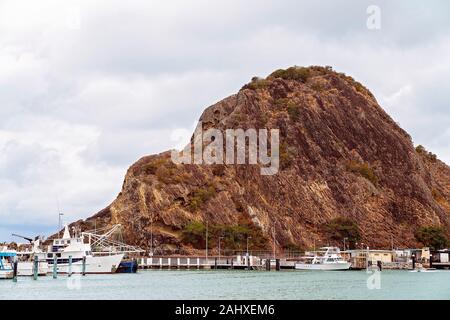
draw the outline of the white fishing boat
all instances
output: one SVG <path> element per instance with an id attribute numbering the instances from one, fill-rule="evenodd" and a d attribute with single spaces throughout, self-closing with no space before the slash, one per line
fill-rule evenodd
<path id="1" fill-rule="evenodd" d="M 5 247 L 1 248 L 0 249 L 0 279 L 12 279 L 13 277 L 13 272 L 14 274 L 13 267 L 14 259 L 16 258 L 16 254 L 14 250 L 9 250 Z"/>
<path id="2" fill-rule="evenodd" d="M 17 276 L 30 276 L 34 275 L 34 264 L 35 266 L 34 258 L 37 253 L 42 253 L 42 250 L 40 248 L 40 240 L 38 236 L 34 240 L 30 238 L 15 234 L 11 235 L 22 238 L 28 241 L 32 247 L 24 251 L 16 251 L 18 259 L 18 265 Z M 37 272 L 38 276 L 45 276 L 49 272 L 48 263 L 45 261 L 37 261 Z"/>
<path id="3" fill-rule="evenodd" d="M 90 243 L 84 243 L 84 235 L 79 236 L 75 235 L 72 237 L 66 224 L 62 238 L 54 239 L 52 245 L 48 246 L 47 252 L 42 252 L 36 253 L 40 261 L 47 261 L 49 272 L 52 272 L 54 268 L 54 264 L 55 260 L 57 264 L 56 267 L 58 273 L 77 273 L 96 274 L 115 273 L 121 262 L 124 255 L 123 253 L 93 256 Z"/>
<path id="4" fill-rule="evenodd" d="M 344 260 L 340 253 L 340 249 L 336 247 L 324 247 L 319 251 L 315 251 L 313 255 L 309 256 L 303 257 L 302 261 L 295 264 L 295 269 L 300 270 L 322 270 L 326 271 L 347 270 L 351 268 L 351 263 Z"/>

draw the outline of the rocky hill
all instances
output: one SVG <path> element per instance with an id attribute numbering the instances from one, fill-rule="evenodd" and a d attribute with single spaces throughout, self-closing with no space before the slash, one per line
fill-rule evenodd
<path id="1" fill-rule="evenodd" d="M 216 237 L 223 236 L 224 246 L 236 249 L 242 248 L 244 238 L 251 236 L 250 246 L 256 249 L 272 248 L 273 238 L 278 249 L 294 247 L 307 248 L 314 242 L 324 244 L 338 240 L 329 238 L 325 226 L 339 216 L 353 221 L 361 236 L 360 241 L 374 248 L 390 247 L 392 241 L 395 246 L 418 246 L 413 233 L 421 226 L 439 225 L 450 231 L 450 168 L 422 147 L 415 148 L 410 137 L 378 104 L 374 96 L 361 84 L 345 74 L 335 72 L 329 67 L 293 67 L 286 70 L 277 70 L 265 79 L 254 78 L 237 93 L 207 108 L 200 118 L 205 128 L 213 127 L 223 130 L 233 128 L 263 128 L 280 130 L 280 169 L 276 175 L 261 175 L 259 164 L 217 165 L 173 164 L 169 152 L 143 157 L 129 168 L 120 193 L 110 205 L 92 217 L 75 223 L 84 228 L 92 228 L 95 219 L 97 225 L 123 224 L 125 241 L 149 249 L 153 233 L 153 247 L 168 249 L 181 253 L 203 248 L 204 244 L 201 237 L 207 224 L 211 235 L 210 246 L 215 249 Z"/>

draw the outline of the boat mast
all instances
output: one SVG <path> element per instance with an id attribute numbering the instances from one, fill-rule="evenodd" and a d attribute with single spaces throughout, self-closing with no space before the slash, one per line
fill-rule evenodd
<path id="1" fill-rule="evenodd" d="M 62 216 L 65 215 L 61 212 L 60 208 L 59 199 L 57 195 L 56 199 L 57 203 L 58 219 L 58 238 L 60 238 L 60 234 L 62 227 Z"/>

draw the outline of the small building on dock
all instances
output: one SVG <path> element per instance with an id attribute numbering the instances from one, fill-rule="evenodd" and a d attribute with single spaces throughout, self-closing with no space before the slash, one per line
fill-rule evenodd
<path id="1" fill-rule="evenodd" d="M 437 269 L 442 269 L 449 270 L 450 268 L 450 249 L 445 249 L 441 250 L 431 251 L 431 256 L 432 258 L 431 263 L 432 267 L 436 268 Z"/>
<path id="2" fill-rule="evenodd" d="M 381 264 L 382 265 L 394 263 L 395 253 L 393 250 L 379 250 L 357 249 L 353 250 L 348 250 L 341 252 L 341 253 L 346 260 L 350 261 L 352 265 L 352 269 L 363 269 L 370 265 L 377 265 Z"/>

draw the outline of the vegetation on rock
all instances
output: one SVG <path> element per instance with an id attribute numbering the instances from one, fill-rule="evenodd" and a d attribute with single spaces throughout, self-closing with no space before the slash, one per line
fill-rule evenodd
<path id="1" fill-rule="evenodd" d="M 301 67 L 293 66 L 295 67 L 290 67 L 287 69 L 279 69 L 272 73 L 269 77 L 277 78 L 281 78 L 285 80 L 292 80 L 299 81 L 305 83 L 308 79 L 310 75 L 310 69 L 305 67 Z"/>
<path id="2" fill-rule="evenodd" d="M 415 239 L 425 246 L 432 248 L 436 250 L 443 249 L 449 245 L 449 241 L 446 235 L 444 228 L 437 226 L 429 226 L 425 227 L 422 227 L 417 230 L 415 234 Z"/>
<path id="3" fill-rule="evenodd" d="M 434 162 L 438 159 L 437 158 L 436 154 L 432 153 L 433 152 L 429 152 L 421 145 L 417 145 L 415 149 L 417 153 L 418 153 L 424 156 L 429 160 L 433 162 Z"/>
<path id="4" fill-rule="evenodd" d="M 346 163 L 346 167 L 347 171 L 358 174 L 365 178 L 371 182 L 376 186 L 378 183 L 378 178 L 369 164 L 365 162 L 361 163 L 358 162 L 353 160 L 351 160 Z"/>
<path id="5" fill-rule="evenodd" d="M 253 77 L 250 82 L 242 87 L 242 89 L 247 89 L 254 90 L 266 88 L 268 85 L 268 80 L 257 77 Z"/>
<path id="6" fill-rule="evenodd" d="M 216 195 L 216 190 L 214 185 L 212 184 L 208 184 L 208 185 L 204 187 L 198 188 L 194 190 L 188 202 L 188 207 L 190 211 L 194 212 L 200 209 L 205 203 Z"/>
<path id="7" fill-rule="evenodd" d="M 342 243 L 345 239 L 349 245 L 349 247 L 354 247 L 355 243 L 361 239 L 361 236 L 359 228 L 356 222 L 349 218 L 342 217 L 338 217 L 333 219 L 324 225 L 324 230 L 326 233 L 329 240 L 336 242 Z"/>
<path id="8" fill-rule="evenodd" d="M 221 248 L 223 253 L 236 250 L 246 250 L 247 238 L 249 239 L 249 249 L 254 250 L 264 249 L 267 248 L 268 239 L 263 235 L 261 230 L 248 221 L 240 221 L 239 223 L 230 225 L 214 224 L 208 225 L 208 248 L 216 249 L 218 245 L 219 236 L 221 240 Z M 201 222 L 195 221 L 187 224 L 182 231 L 182 242 L 196 249 L 206 249 L 206 225 Z"/>

